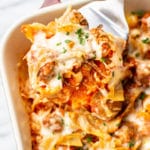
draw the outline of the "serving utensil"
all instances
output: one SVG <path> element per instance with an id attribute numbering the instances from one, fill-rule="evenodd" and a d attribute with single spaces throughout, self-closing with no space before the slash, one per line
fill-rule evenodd
<path id="1" fill-rule="evenodd" d="M 89 3 L 85 5 L 81 8 L 79 10 L 82 14 L 87 20 L 89 25 L 89 28 L 93 28 L 98 26 L 99 25 L 103 25 L 103 29 L 107 32 L 111 32 L 110 33 L 126 40 L 128 35 L 129 30 L 128 27 L 125 17 L 124 12 L 124 0 L 102 0 L 91 2 L 94 0 L 87 0 L 85 1 L 89 2 L 91 3 Z M 70 5 L 72 0 L 44 0 L 42 7 L 45 7 L 54 4 L 62 2 L 70 2 Z"/>
<path id="2" fill-rule="evenodd" d="M 97 26 L 101 24 L 106 32 L 108 32 L 112 33 L 112 34 L 124 39 L 127 39 L 127 36 L 129 31 L 127 23 L 125 18 L 124 11 L 124 0 L 103 0 L 101 1 L 95 1 L 88 4 L 79 9 L 79 10 L 87 20 L 89 24 L 89 28 L 97 27 Z"/>

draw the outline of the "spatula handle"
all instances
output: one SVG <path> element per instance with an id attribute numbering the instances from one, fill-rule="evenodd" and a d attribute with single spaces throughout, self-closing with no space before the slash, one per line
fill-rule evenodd
<path id="1" fill-rule="evenodd" d="M 42 4 L 41 8 L 52 5 L 53 4 L 59 3 L 61 1 L 59 0 L 44 0 L 43 4 Z"/>

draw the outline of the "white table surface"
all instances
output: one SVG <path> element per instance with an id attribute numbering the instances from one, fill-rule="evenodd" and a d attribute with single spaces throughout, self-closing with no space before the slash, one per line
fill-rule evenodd
<path id="1" fill-rule="evenodd" d="M 8 29 L 13 23 L 17 22 L 18 19 L 31 13 L 37 9 L 39 9 L 42 4 L 43 0 L 0 0 L 0 42 L 1 40 Z M 7 103 L 2 85 L 2 82 L 0 77 L 0 150 L 17 150 L 14 137 L 13 134 L 12 125 L 10 120 L 10 116 L 8 110 Z"/>

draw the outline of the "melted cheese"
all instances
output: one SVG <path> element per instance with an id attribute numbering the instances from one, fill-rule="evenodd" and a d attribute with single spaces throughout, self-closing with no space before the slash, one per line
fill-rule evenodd
<path id="1" fill-rule="evenodd" d="M 73 127 L 73 123 L 71 119 L 72 118 L 70 118 L 68 113 L 65 113 L 64 118 L 63 116 L 64 124 L 64 128 L 62 132 L 62 135 L 65 135 L 73 133 L 73 132 L 75 129 Z"/>
<path id="2" fill-rule="evenodd" d="M 140 150 L 150 150 L 150 137 L 145 137 L 144 139 L 143 137 L 142 148 L 141 146 Z"/>
<path id="3" fill-rule="evenodd" d="M 132 112 L 134 113 L 130 113 L 127 117 L 127 121 L 133 122 L 134 120 L 134 123 L 138 125 L 138 131 L 141 131 L 143 129 L 144 123 L 142 119 L 138 118 L 137 114 L 135 113 L 137 112 Z"/>
<path id="4" fill-rule="evenodd" d="M 146 22 L 149 29 L 150 27 L 150 17 L 146 18 Z"/>
<path id="5" fill-rule="evenodd" d="M 29 73 L 32 89 L 36 89 L 39 83 L 37 83 L 37 76 L 39 69 L 47 63 L 50 62 L 55 62 L 55 66 L 53 71 L 54 73 L 53 78 L 49 80 L 48 87 L 46 88 L 50 88 L 52 91 L 52 88 L 57 89 L 61 89 L 62 87 L 62 80 L 61 76 L 65 73 L 72 69 L 75 66 L 80 66 L 84 59 L 88 59 L 93 58 L 96 54 L 96 58 L 99 59 L 102 57 L 101 44 L 102 43 L 98 44 L 97 43 L 93 35 L 87 30 L 83 28 L 79 28 L 73 32 L 68 35 L 64 32 L 57 32 L 54 36 L 50 38 L 46 38 L 46 37 L 45 33 L 41 32 L 37 33 L 34 38 L 34 41 L 30 50 L 27 55 L 27 57 L 29 68 Z M 77 30 L 82 30 L 83 34 L 88 35 L 88 37 L 84 37 L 80 38 L 77 34 Z M 73 42 L 73 46 L 69 47 L 69 42 Z M 42 85 L 41 81 L 40 84 Z M 57 76 L 59 75 L 60 77 Z"/>

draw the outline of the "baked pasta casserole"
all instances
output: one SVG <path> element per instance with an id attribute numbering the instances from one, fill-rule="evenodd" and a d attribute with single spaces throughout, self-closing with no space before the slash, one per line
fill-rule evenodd
<path id="1" fill-rule="evenodd" d="M 150 13 L 138 12 L 132 12 L 127 18 L 130 29 L 129 37 L 127 42 L 104 31 L 102 25 L 92 29 L 88 29 L 88 24 L 85 18 L 77 10 L 73 10 L 69 7 L 63 15 L 46 25 L 36 23 L 23 25 L 21 29 L 27 38 L 31 41 L 32 45 L 25 55 L 18 64 L 20 92 L 30 119 L 31 134 L 32 140 L 32 149 L 35 150 L 150 150 L 150 95 L 149 93 L 150 79 Z"/>

